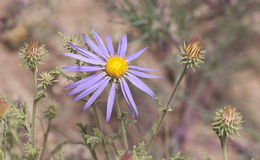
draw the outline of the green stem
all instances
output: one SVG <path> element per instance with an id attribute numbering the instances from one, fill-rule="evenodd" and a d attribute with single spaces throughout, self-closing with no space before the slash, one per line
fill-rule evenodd
<path id="1" fill-rule="evenodd" d="M 97 111 L 96 106 L 97 105 L 93 104 L 94 114 L 95 115 L 98 127 L 102 134 L 103 134 L 102 126 L 101 125 Z M 110 159 L 107 149 L 105 140 L 102 139 L 102 144 L 104 149 L 105 155 L 107 160 L 111 160 Z"/>
<path id="2" fill-rule="evenodd" d="M 166 106 L 164 110 L 163 109 L 163 113 L 155 130 L 151 138 L 148 143 L 148 144 L 145 149 L 147 151 L 148 151 L 150 147 L 158 133 L 163 121 L 164 121 L 165 118 L 167 113 L 170 108 L 169 106 L 171 103 L 171 102 L 173 99 L 178 87 L 184 76 L 187 72 L 187 66 L 186 64 L 175 86 L 172 93 Z"/>
<path id="3" fill-rule="evenodd" d="M 44 159 L 43 158 L 43 157 L 46 147 L 48 135 L 50 131 L 51 127 L 51 119 L 49 119 L 48 122 L 47 130 L 44 135 L 44 140 L 42 150 L 40 157 L 40 160 Z"/>
<path id="4" fill-rule="evenodd" d="M 227 157 L 226 143 L 226 135 L 222 135 L 224 136 L 220 137 L 221 145 L 223 154 L 223 158 L 224 160 L 228 160 Z"/>
<path id="5" fill-rule="evenodd" d="M 117 113 L 120 121 L 120 125 L 122 134 L 123 144 L 126 151 L 128 151 L 128 144 L 126 136 L 126 132 L 124 122 L 124 120 L 121 113 L 119 103 L 117 95 L 116 97 L 116 101 Z"/>
<path id="6" fill-rule="evenodd" d="M 33 106 L 32 121 L 32 144 L 33 148 L 37 147 L 35 146 L 36 140 L 36 136 L 34 135 L 36 135 L 35 131 L 36 127 L 36 118 L 37 102 L 36 103 L 37 96 L 37 66 L 36 68 L 33 72 Z"/>

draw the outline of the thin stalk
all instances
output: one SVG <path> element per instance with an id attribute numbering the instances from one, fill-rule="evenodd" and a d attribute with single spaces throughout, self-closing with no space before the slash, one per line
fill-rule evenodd
<path id="1" fill-rule="evenodd" d="M 169 106 L 171 103 L 171 102 L 173 99 L 178 87 L 184 76 L 187 72 L 187 66 L 186 64 L 176 84 L 170 97 L 165 109 L 164 108 L 163 113 L 155 130 L 151 138 L 148 143 L 148 144 L 145 149 L 147 152 L 153 142 L 158 133 L 163 121 L 164 121 L 164 120 L 169 108 Z"/>
<path id="2" fill-rule="evenodd" d="M 36 138 L 35 134 L 36 135 L 35 131 L 36 127 L 36 118 L 37 104 L 36 100 L 37 96 L 37 67 L 33 72 L 33 105 L 32 120 L 32 145 L 34 149 L 36 147 L 35 142 L 36 144 Z"/>
<path id="3" fill-rule="evenodd" d="M 228 160 L 227 157 L 226 143 L 226 135 L 222 136 L 224 137 L 220 137 L 222 151 L 223 153 L 223 158 L 224 160 Z"/>
<path id="4" fill-rule="evenodd" d="M 95 115 L 98 127 L 102 134 L 103 134 L 102 126 L 101 125 L 97 111 L 96 106 L 97 105 L 93 104 L 94 115 Z M 110 160 L 110 158 L 107 150 L 106 143 L 103 139 L 102 142 L 102 143 L 104 150 L 105 155 L 107 160 Z"/>
<path id="5" fill-rule="evenodd" d="M 169 130 L 167 121 L 166 119 L 165 132 L 165 158 L 168 159 L 169 157 Z"/>
<path id="6" fill-rule="evenodd" d="M 128 151 L 129 147 L 128 149 L 128 144 L 126 136 L 126 132 L 124 122 L 124 120 L 121 113 L 119 103 L 117 95 L 116 98 L 116 103 L 117 113 L 120 118 L 119 117 L 120 121 L 120 124 L 122 135 L 123 144 L 126 151 Z"/>
<path id="7" fill-rule="evenodd" d="M 46 147 L 48 135 L 50 131 L 51 127 L 51 119 L 48 119 L 48 123 L 47 130 L 44 135 L 44 140 L 42 150 L 40 157 L 40 160 L 44 159 L 43 158 L 43 157 Z"/>

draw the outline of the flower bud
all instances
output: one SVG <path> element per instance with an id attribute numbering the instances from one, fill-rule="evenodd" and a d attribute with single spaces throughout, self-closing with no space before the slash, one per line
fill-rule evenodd
<path id="1" fill-rule="evenodd" d="M 198 37 L 193 37 L 192 39 L 187 42 L 189 43 L 184 42 L 179 48 L 180 48 L 179 56 L 181 59 L 181 63 L 183 63 L 187 65 L 187 67 L 192 67 L 194 70 L 193 66 L 196 65 L 198 68 L 199 66 L 199 64 L 204 63 L 203 60 L 204 58 L 205 60 L 204 54 L 207 52 L 204 49 L 205 43 Z"/>
<path id="2" fill-rule="evenodd" d="M 40 41 L 32 41 L 27 44 L 26 42 L 25 47 L 24 47 L 20 49 L 20 55 L 23 60 L 23 65 L 27 68 L 28 68 L 33 71 L 35 71 L 36 70 L 38 65 L 40 62 L 45 56 L 47 52 L 47 51 L 42 44 L 42 47 L 39 42 Z"/>
<path id="3" fill-rule="evenodd" d="M 241 129 L 242 121 L 243 123 L 242 118 L 239 112 L 236 111 L 236 108 L 229 106 L 227 106 L 222 109 L 217 109 L 215 116 L 212 122 L 213 127 L 213 131 L 220 137 L 227 136 L 238 135 L 238 130 Z"/>

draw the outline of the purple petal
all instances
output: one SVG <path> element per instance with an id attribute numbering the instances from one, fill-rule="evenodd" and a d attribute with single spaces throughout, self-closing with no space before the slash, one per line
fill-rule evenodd
<path id="1" fill-rule="evenodd" d="M 106 121 L 107 123 L 110 119 L 114 103 L 115 96 L 116 92 L 115 83 L 114 81 L 113 83 L 110 90 L 108 98 L 107 106 Z"/>
<path id="2" fill-rule="evenodd" d="M 114 56 L 115 52 L 114 51 L 112 40 L 110 36 L 108 34 L 106 37 L 108 49 L 111 55 Z"/>
<path id="3" fill-rule="evenodd" d="M 100 81 L 104 76 L 104 74 L 103 74 L 101 75 L 100 75 L 90 79 L 87 81 L 79 85 L 68 93 L 69 96 L 72 95 L 76 94 L 87 88 L 89 88 L 93 85 Z"/>
<path id="4" fill-rule="evenodd" d="M 122 45 L 119 54 L 118 52 L 119 56 L 119 57 L 123 58 L 125 55 L 127 48 L 127 37 L 126 33 L 123 37 L 122 41 Z"/>
<path id="5" fill-rule="evenodd" d="M 93 94 L 89 99 L 88 101 L 85 105 L 83 109 L 84 110 L 85 110 L 92 105 L 94 101 L 95 101 L 105 88 L 107 85 L 109 81 L 109 79 L 107 79 Z"/>
<path id="6" fill-rule="evenodd" d="M 126 75 L 127 79 L 134 85 L 138 88 L 140 89 L 151 96 L 151 97 L 155 98 L 155 95 L 153 91 L 143 82 L 138 78 L 132 74 L 128 73 L 128 75 Z"/>
<path id="7" fill-rule="evenodd" d="M 84 57 L 83 56 L 71 53 L 63 53 L 63 55 L 68 56 L 75 59 L 80 60 L 87 63 L 97 65 L 103 65 L 106 63 L 97 61 L 95 59 L 91 59 Z"/>
<path id="8" fill-rule="evenodd" d="M 147 72 L 152 71 L 158 71 L 155 69 L 145 68 L 132 65 L 129 65 L 128 68 L 134 69 L 142 71 L 149 71 Z"/>
<path id="9" fill-rule="evenodd" d="M 99 70 L 103 69 L 103 67 L 95 66 L 70 66 L 66 67 L 61 68 L 68 71 L 83 72 L 90 72 Z"/>
<path id="10" fill-rule="evenodd" d="M 133 110 L 130 104 L 126 94 L 125 91 L 124 87 L 121 80 L 120 79 L 120 84 L 123 95 L 127 103 L 129 109 L 131 113 L 133 118 L 134 118 L 135 114 L 134 116 Z"/>
<path id="11" fill-rule="evenodd" d="M 100 62 L 104 62 L 101 58 L 92 53 L 86 49 L 80 47 L 72 44 L 73 43 L 68 42 L 69 45 L 74 49 L 84 55 L 89 58 L 95 59 L 95 60 Z"/>
<path id="12" fill-rule="evenodd" d="M 72 88 L 76 87 L 81 84 L 87 81 L 88 81 L 93 78 L 98 76 L 105 75 L 103 72 L 102 73 L 96 74 L 90 76 L 80 80 L 72 84 L 65 87 L 65 88 L 69 89 L 67 88 Z"/>
<path id="13" fill-rule="evenodd" d="M 128 72 L 132 73 L 137 76 L 144 78 L 163 78 L 161 76 L 157 76 L 149 74 L 134 70 L 128 70 Z"/>
<path id="14" fill-rule="evenodd" d="M 93 41 L 83 34 L 82 33 L 83 38 L 90 48 L 96 53 L 100 56 L 106 59 L 107 59 L 102 50 L 102 49 L 99 48 Z"/>
<path id="15" fill-rule="evenodd" d="M 107 59 L 109 56 L 109 54 L 107 49 L 101 38 L 95 30 L 93 30 L 93 33 L 98 44 L 103 53 L 103 54 Z"/>
<path id="16" fill-rule="evenodd" d="M 95 84 L 89 88 L 85 90 L 76 96 L 73 100 L 74 101 L 76 101 L 88 95 L 93 92 L 103 84 L 107 79 L 103 78 L 105 79 L 103 79 Z"/>
<path id="17" fill-rule="evenodd" d="M 131 61 L 135 59 L 141 55 L 147 48 L 148 50 L 148 47 L 147 47 L 143 49 L 141 49 L 135 53 L 132 54 L 127 56 L 125 59 L 126 60 L 130 62 Z"/>
<path id="18" fill-rule="evenodd" d="M 119 57 L 119 53 L 121 52 L 121 37 L 119 35 L 119 40 L 118 45 L 117 54 Z"/>
<path id="19" fill-rule="evenodd" d="M 122 84 L 124 88 L 126 94 L 129 99 L 130 103 L 131 103 L 133 108 L 134 108 L 135 111 L 137 116 L 138 116 L 138 110 L 135 103 L 130 90 L 125 80 L 123 78 L 122 80 Z"/>

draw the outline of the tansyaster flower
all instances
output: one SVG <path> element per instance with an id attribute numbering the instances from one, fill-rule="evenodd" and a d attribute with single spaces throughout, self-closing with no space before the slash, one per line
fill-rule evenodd
<path id="1" fill-rule="evenodd" d="M 78 81 L 66 87 L 67 88 L 75 88 L 69 92 L 69 95 L 79 94 L 72 100 L 74 101 L 78 100 L 92 93 L 93 93 L 88 100 L 85 105 L 83 111 L 90 107 L 110 82 L 111 86 L 108 98 L 107 105 L 106 122 L 110 119 L 117 90 L 120 86 L 121 90 L 133 117 L 134 117 L 134 112 L 138 117 L 138 110 L 128 85 L 127 80 L 135 86 L 149 95 L 155 99 L 155 93 L 141 80 L 137 77 L 146 78 L 160 78 L 160 76 L 155 76 L 144 72 L 151 71 L 157 71 L 154 69 L 139 67 L 134 65 L 130 65 L 130 62 L 140 56 L 148 47 L 141 49 L 135 53 L 126 56 L 127 46 L 127 34 L 123 35 L 122 42 L 119 36 L 119 43 L 117 48 L 117 52 L 115 52 L 112 42 L 111 36 L 107 35 L 106 37 L 107 47 L 104 43 L 98 34 L 94 29 L 93 33 L 97 44 L 95 43 L 82 33 L 83 38 L 87 44 L 96 54 L 93 53 L 86 49 L 80 47 L 73 44 L 69 43 L 70 46 L 77 51 L 83 55 L 81 55 L 70 53 L 63 53 L 63 55 L 68 56 L 75 59 L 80 60 L 90 65 L 86 66 L 74 66 L 64 67 L 63 69 L 68 71 L 83 72 L 95 72 L 92 75 Z"/>

